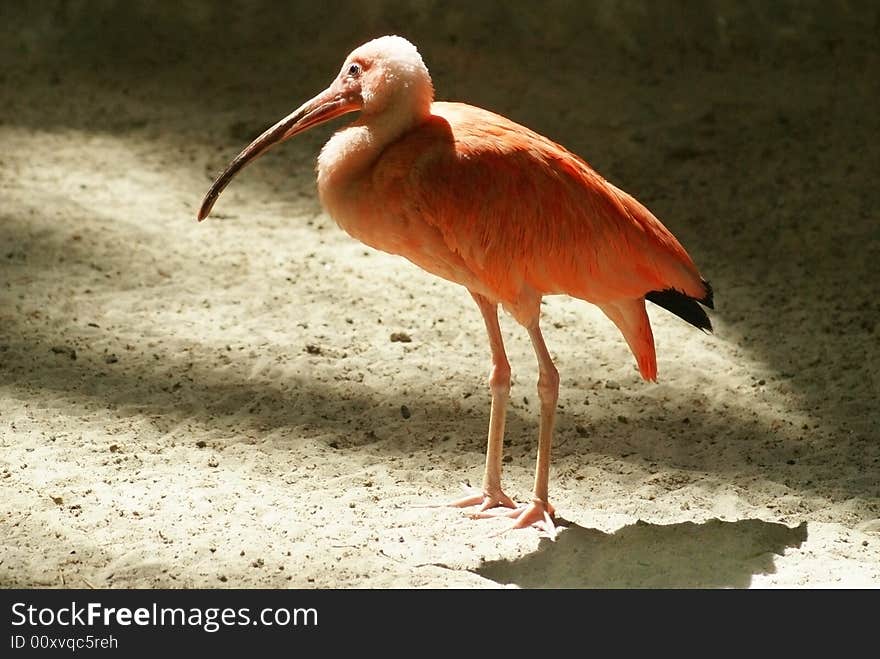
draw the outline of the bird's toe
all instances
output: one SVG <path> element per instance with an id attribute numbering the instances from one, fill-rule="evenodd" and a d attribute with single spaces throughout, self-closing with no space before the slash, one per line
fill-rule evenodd
<path id="1" fill-rule="evenodd" d="M 545 533 L 550 539 L 555 541 L 558 531 L 553 518 L 555 512 L 553 507 L 550 503 L 536 498 L 530 503 L 521 505 L 513 510 L 495 510 L 472 514 L 473 518 L 507 517 L 514 518 L 514 524 L 495 535 L 500 535 L 512 530 L 533 527 Z"/>
<path id="2" fill-rule="evenodd" d="M 463 484 L 464 490 L 469 493 L 464 497 L 447 504 L 452 507 L 464 508 L 474 506 L 479 506 L 477 515 L 496 508 L 504 508 L 513 509 L 517 507 L 514 501 L 499 488 L 487 488 L 482 490 L 468 486 Z"/>

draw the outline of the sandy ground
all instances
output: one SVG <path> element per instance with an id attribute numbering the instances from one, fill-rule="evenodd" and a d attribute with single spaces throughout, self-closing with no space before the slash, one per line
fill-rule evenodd
<path id="1" fill-rule="evenodd" d="M 530 16 L 445 10 L 442 30 L 430 27 L 437 15 L 365 9 L 351 25 L 319 12 L 283 21 L 259 3 L 236 4 L 233 17 L 196 2 L 178 11 L 109 2 L 105 14 L 49 3 L 38 17 L 5 11 L 0 77 L 0 587 L 877 587 L 880 583 L 880 348 L 880 273 L 878 68 L 877 15 L 845 15 L 824 33 L 812 23 L 792 37 L 790 16 L 766 16 L 767 51 L 752 43 L 735 15 L 728 32 L 708 30 L 714 50 L 688 36 L 640 39 L 648 15 L 612 31 L 606 2 L 584 26 L 562 14 L 539 36 L 521 26 Z M 418 42 L 442 99 L 467 100 L 501 112 L 562 142 L 653 209 L 683 242 L 716 289 L 715 335 L 703 335 L 657 307 L 650 308 L 658 349 L 660 384 L 642 383 L 620 334 L 597 309 L 575 299 L 547 298 L 542 322 L 562 379 L 550 493 L 564 529 L 555 543 L 530 530 L 495 535 L 507 522 L 471 519 L 456 509 L 416 507 L 458 497 L 460 481 L 480 484 L 488 412 L 488 352 L 481 319 L 465 290 L 352 241 L 320 210 L 314 190 L 313 160 L 332 126 L 298 137 L 239 176 L 202 225 L 193 215 L 214 174 L 253 136 L 328 83 L 347 52 L 366 37 L 395 31 Z M 530 493 L 537 433 L 536 365 L 524 331 L 506 316 L 502 321 L 514 377 L 504 468 L 508 492 L 521 499 Z M 330 27 L 319 45 L 307 38 L 318 24 Z"/>

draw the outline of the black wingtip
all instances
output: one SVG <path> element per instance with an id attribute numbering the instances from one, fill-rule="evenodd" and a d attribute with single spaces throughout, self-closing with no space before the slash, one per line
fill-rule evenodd
<path id="1" fill-rule="evenodd" d="M 707 292 L 705 298 L 697 300 L 673 289 L 667 289 L 660 291 L 652 291 L 644 295 L 646 299 L 666 309 L 702 331 L 712 333 L 712 324 L 701 304 L 713 309 L 713 293 L 709 282 L 705 282 Z"/>
<path id="2" fill-rule="evenodd" d="M 705 296 L 701 299 L 697 300 L 702 304 L 708 308 L 714 309 L 714 292 L 710 282 L 704 279 L 700 280 L 704 286 L 705 292 Z"/>

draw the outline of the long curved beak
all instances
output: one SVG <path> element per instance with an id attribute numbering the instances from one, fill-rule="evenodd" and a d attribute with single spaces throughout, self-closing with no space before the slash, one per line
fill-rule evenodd
<path id="1" fill-rule="evenodd" d="M 266 152 L 272 147 L 308 129 L 342 115 L 360 109 L 359 104 L 343 97 L 331 87 L 318 95 L 272 126 L 239 153 L 216 179 L 203 200 L 197 216 L 200 222 L 208 216 L 216 200 L 234 176 L 248 164 Z"/>

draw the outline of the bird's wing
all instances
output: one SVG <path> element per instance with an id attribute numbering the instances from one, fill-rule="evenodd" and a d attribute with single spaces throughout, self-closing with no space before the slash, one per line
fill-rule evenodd
<path id="1" fill-rule="evenodd" d="M 607 182 L 585 162 L 553 142 L 496 114 L 463 104 L 434 103 L 434 117 L 387 149 L 374 172 L 374 184 L 381 189 L 391 211 L 409 216 L 412 222 L 424 222 L 440 232 L 448 248 L 462 259 L 476 276 L 502 300 L 514 300 L 525 284 L 540 293 L 566 293 L 595 302 L 643 297 L 648 291 L 672 288 L 700 298 L 704 289 L 694 263 L 671 233 L 637 200 Z"/>

